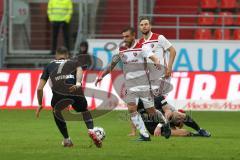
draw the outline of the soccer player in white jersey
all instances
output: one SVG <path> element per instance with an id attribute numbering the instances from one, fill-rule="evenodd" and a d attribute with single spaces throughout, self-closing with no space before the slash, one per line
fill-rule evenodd
<path id="1" fill-rule="evenodd" d="M 161 66 L 164 66 L 165 72 L 163 77 L 161 78 L 165 81 L 166 81 L 170 82 L 170 78 L 172 73 L 172 68 L 173 64 L 176 54 L 175 48 L 173 46 L 164 36 L 156 33 L 151 32 L 151 22 L 149 18 L 147 17 L 140 17 L 139 23 L 139 27 L 142 34 L 142 38 L 138 42 L 143 44 L 143 47 L 148 46 L 151 48 L 152 48 L 152 52 L 156 54 L 158 57 L 160 61 Z M 156 99 L 159 98 L 165 95 L 158 95 L 154 98 Z M 151 75 L 151 71 L 149 74 L 150 78 L 154 76 L 155 75 Z M 161 86 L 159 89 L 161 90 Z"/>
<path id="2" fill-rule="evenodd" d="M 154 53 L 157 54 L 158 58 L 160 58 L 160 64 L 166 67 L 165 74 L 165 78 L 169 78 L 171 76 L 173 63 L 175 58 L 176 53 L 175 49 L 171 43 L 162 35 L 155 33 L 151 32 L 151 22 L 149 18 L 147 17 L 140 17 L 139 26 L 140 30 L 142 34 L 142 38 L 138 41 L 144 45 L 150 45 L 150 46 L 153 50 Z"/>
<path id="3" fill-rule="evenodd" d="M 143 102 L 145 108 L 147 112 L 150 107 L 153 113 L 149 113 L 162 120 L 162 125 L 168 134 L 164 137 L 169 138 L 171 133 L 169 125 L 164 117 L 161 112 L 157 112 L 157 109 L 153 110 L 154 104 L 153 98 L 149 91 L 149 85 L 145 70 L 144 59 L 150 59 L 156 66 L 160 68 L 159 60 L 156 55 L 152 53 L 151 49 L 147 45 L 142 48 L 142 44 L 138 43 L 135 39 L 135 32 L 133 28 L 129 27 L 122 31 L 122 35 L 125 45 L 119 48 L 118 54 L 115 55 L 111 63 L 100 75 L 96 81 L 95 85 L 102 80 L 104 76 L 111 72 L 118 62 L 123 61 L 123 69 L 125 82 L 126 89 L 127 87 L 125 101 L 127 104 L 128 109 L 131 115 L 131 119 L 133 123 L 140 132 L 140 136 L 139 141 L 149 141 L 150 139 L 149 133 L 147 131 L 143 121 L 137 110 L 136 100 L 140 98 Z M 141 95 L 142 92 L 146 92 L 147 89 L 149 93 L 148 95 Z M 142 85 L 148 86 L 144 88 L 146 89 L 141 88 Z"/>
<path id="4" fill-rule="evenodd" d="M 151 32 L 151 22 L 149 18 L 147 17 L 140 17 L 139 24 L 139 28 L 142 34 L 142 38 L 139 41 L 139 43 L 141 43 L 143 47 L 147 46 L 150 48 L 152 48 L 152 52 L 156 54 L 158 57 L 160 61 L 161 66 L 164 66 L 165 72 L 163 77 L 161 78 L 165 81 L 171 82 L 170 81 L 170 77 L 172 73 L 172 68 L 173 64 L 176 54 L 175 48 L 173 46 L 164 36 L 156 33 Z M 149 79 L 151 79 L 156 75 L 152 75 L 151 73 L 156 74 L 155 72 L 149 72 Z M 155 97 L 155 101 L 156 100 L 163 95 L 159 95 Z M 134 133 L 130 133 L 130 135 L 134 135 Z M 152 112 L 153 111 L 156 109 L 152 108 Z M 150 112 L 151 114 L 151 110 L 149 110 Z M 160 90 L 162 89 L 160 88 L 159 88 Z M 161 75 L 157 76 L 158 77 Z"/>

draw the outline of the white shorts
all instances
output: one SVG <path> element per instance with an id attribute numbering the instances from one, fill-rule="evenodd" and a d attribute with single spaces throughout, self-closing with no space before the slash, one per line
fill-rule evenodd
<path id="1" fill-rule="evenodd" d="M 146 109 L 154 107 L 154 99 L 151 95 L 149 90 L 149 94 L 143 94 L 142 96 L 141 92 L 132 91 L 128 89 L 127 88 L 126 93 L 124 100 L 127 104 L 132 103 L 133 103 L 137 105 L 136 103 L 138 102 L 139 98 L 142 100 L 145 110 Z"/>

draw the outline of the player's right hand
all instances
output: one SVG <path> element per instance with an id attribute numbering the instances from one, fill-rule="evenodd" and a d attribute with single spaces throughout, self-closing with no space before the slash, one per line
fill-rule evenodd
<path id="1" fill-rule="evenodd" d="M 160 136 L 161 134 L 161 128 L 157 126 L 154 131 L 154 136 Z"/>
<path id="2" fill-rule="evenodd" d="M 77 89 L 81 87 L 81 85 L 74 85 L 70 87 L 69 90 L 70 93 L 77 91 Z"/>
<path id="3" fill-rule="evenodd" d="M 102 81 L 102 77 L 98 77 L 95 82 L 95 86 L 97 86 L 98 83 Z"/>
<path id="4" fill-rule="evenodd" d="M 41 106 L 43 105 L 39 105 L 37 109 L 36 110 L 36 118 L 39 118 L 40 113 L 43 107 Z"/>

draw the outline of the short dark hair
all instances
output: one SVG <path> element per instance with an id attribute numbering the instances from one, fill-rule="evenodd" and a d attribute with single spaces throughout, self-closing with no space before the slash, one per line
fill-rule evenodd
<path id="1" fill-rule="evenodd" d="M 132 34 L 136 33 L 134 28 L 132 27 L 128 27 L 124 28 L 121 32 L 121 33 L 125 32 L 130 31 L 131 35 Z"/>
<path id="2" fill-rule="evenodd" d="M 87 48 L 88 48 L 88 42 L 87 41 L 83 41 L 80 43 L 80 47 L 83 46 Z"/>
<path id="3" fill-rule="evenodd" d="M 151 19 L 149 17 L 145 16 L 141 16 L 140 18 L 139 16 L 139 23 L 140 25 L 141 21 L 146 20 L 148 20 L 151 25 Z"/>
<path id="4" fill-rule="evenodd" d="M 56 54 L 64 55 L 68 55 L 69 53 L 67 48 L 63 46 L 59 47 L 56 51 Z"/>

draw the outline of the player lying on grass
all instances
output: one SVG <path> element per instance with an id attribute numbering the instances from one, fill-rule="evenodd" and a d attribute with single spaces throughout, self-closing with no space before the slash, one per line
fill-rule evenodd
<path id="1" fill-rule="evenodd" d="M 171 130 L 171 135 L 174 136 L 195 136 L 210 137 L 211 135 L 210 133 L 203 129 L 199 127 L 199 125 L 188 115 L 184 113 L 177 111 L 176 110 L 173 106 L 169 105 L 163 96 L 158 96 L 160 97 L 156 97 L 154 101 L 156 109 L 157 109 L 163 113 L 169 121 L 170 122 Z M 147 129 L 152 135 L 156 136 L 160 136 L 160 135 L 164 136 L 164 132 L 159 125 L 158 120 L 149 118 L 149 117 L 147 113 L 143 107 L 142 101 L 140 100 L 139 99 L 138 107 L 138 111 L 141 115 L 144 121 L 145 125 Z M 190 127 L 196 131 L 198 132 L 194 133 L 182 128 L 184 124 L 185 125 L 189 127 Z M 136 134 L 136 130 L 132 124 L 131 126 L 132 130 L 130 134 L 128 135 L 133 136 Z"/>

